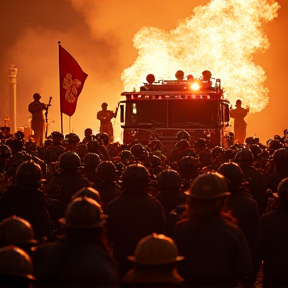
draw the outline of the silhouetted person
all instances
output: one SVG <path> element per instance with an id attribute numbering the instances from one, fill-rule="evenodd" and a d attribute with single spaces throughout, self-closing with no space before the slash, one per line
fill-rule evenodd
<path id="1" fill-rule="evenodd" d="M 13 216 L 7 218 L 0 222 L 0 247 L 3 247 L 11 245 L 15 245 L 20 248 L 24 251 L 31 256 L 33 248 L 38 245 L 38 241 L 34 239 L 34 232 L 32 227 L 29 222 L 17 216 L 13 215 Z"/>
<path id="2" fill-rule="evenodd" d="M 147 236 L 140 240 L 137 245 L 133 256 L 128 256 L 128 259 L 134 263 L 133 268 L 130 269 L 122 280 L 126 287 L 160 287 L 173 288 L 180 287 L 183 280 L 181 276 L 178 273 L 176 265 L 178 261 L 183 260 L 184 256 L 179 256 L 178 249 L 173 240 L 165 235 L 153 233 L 153 234 Z"/>
<path id="3" fill-rule="evenodd" d="M 260 215 L 266 212 L 268 201 L 265 184 L 265 179 L 261 171 L 254 167 L 255 157 L 250 149 L 240 149 L 236 154 L 233 161 L 237 163 L 240 167 L 242 171 L 244 177 L 248 182 L 248 187 L 253 197 L 257 203 Z"/>
<path id="4" fill-rule="evenodd" d="M 218 172 L 224 176 L 228 181 L 228 189 L 231 194 L 228 200 L 227 205 L 229 210 L 231 210 L 232 216 L 237 219 L 237 224 L 245 236 L 250 248 L 251 256 L 254 252 L 256 239 L 259 225 L 259 214 L 257 202 L 252 197 L 251 193 L 245 185 L 242 171 L 239 165 L 233 162 L 224 163 L 219 167 Z"/>
<path id="5" fill-rule="evenodd" d="M 104 213 L 107 213 L 107 207 L 109 202 L 111 201 L 119 194 L 118 191 L 116 184 L 117 177 L 117 173 L 116 168 L 112 161 L 102 161 L 97 167 L 95 171 L 95 179 L 93 184 L 92 187 L 96 189 L 99 193 L 101 197 L 102 202 L 102 206 Z"/>
<path id="6" fill-rule="evenodd" d="M 117 109 L 115 113 L 111 110 L 107 110 L 108 104 L 104 102 L 101 106 L 102 108 L 102 110 L 97 112 L 97 119 L 100 120 L 100 133 L 106 133 L 110 136 L 109 137 L 110 142 L 113 142 L 114 138 L 113 131 L 113 127 L 111 122 L 112 118 L 115 118 L 117 111 Z"/>
<path id="7" fill-rule="evenodd" d="M 85 137 L 83 138 L 82 142 L 83 144 L 87 144 L 89 141 L 93 140 L 93 132 L 91 128 L 86 128 L 84 132 Z"/>
<path id="8" fill-rule="evenodd" d="M 170 169 L 166 169 L 159 173 L 159 174 L 157 178 L 157 183 L 158 183 L 157 187 L 159 191 L 159 193 L 156 198 L 160 201 L 163 206 L 164 210 L 166 216 L 179 205 L 185 202 L 186 200 L 186 196 L 180 188 L 181 184 L 181 178 L 177 171 Z"/>
<path id="9" fill-rule="evenodd" d="M 11 288 L 29 288 L 34 287 L 35 281 L 36 280 L 34 276 L 33 269 L 33 265 L 32 261 L 30 257 L 26 252 L 19 248 L 13 245 L 9 245 L 0 249 L 0 287 Z"/>
<path id="10" fill-rule="evenodd" d="M 115 259 L 119 264 L 120 268 L 120 276 L 123 277 L 126 272 L 131 268 L 132 264 L 128 261 L 127 256 L 132 255 L 137 244 L 140 239 L 154 232 L 157 233 L 163 233 L 164 227 L 164 212 L 161 203 L 155 199 L 148 193 L 149 173 L 147 169 L 142 164 L 132 164 L 125 169 L 123 173 L 122 180 L 123 189 L 122 193 L 108 204 L 108 213 L 107 224 L 109 240 L 112 245 Z"/>
<path id="11" fill-rule="evenodd" d="M 280 148 L 280 149 L 275 150 L 272 157 L 272 162 L 274 170 L 271 174 L 266 177 L 265 181 L 266 187 L 267 189 L 271 189 L 273 192 L 277 191 L 278 184 L 285 178 L 288 177 L 288 150 L 284 148 Z"/>
<path id="12" fill-rule="evenodd" d="M 244 119 L 247 115 L 249 111 L 249 110 L 248 106 L 246 109 L 242 107 L 241 108 L 242 102 L 239 98 L 236 102 L 236 109 L 230 109 L 230 117 L 233 118 L 234 118 L 234 128 L 235 140 L 239 143 L 243 145 L 246 137 L 246 128 L 247 124 L 244 120 Z"/>
<path id="13" fill-rule="evenodd" d="M 43 143 L 44 142 L 45 132 L 45 120 L 44 116 L 43 111 L 46 111 L 48 107 L 49 106 L 45 104 L 40 102 L 41 96 L 39 93 L 35 93 L 33 96 L 34 101 L 29 104 L 28 107 L 28 111 L 32 114 L 31 127 L 34 133 L 33 137 L 38 145 Z"/>
<path id="14" fill-rule="evenodd" d="M 180 254 L 186 258 L 179 263 L 178 269 L 180 274 L 185 280 L 186 287 L 236 287 L 238 281 L 244 281 L 246 277 L 252 277 L 252 263 L 248 244 L 241 230 L 233 224 L 234 218 L 227 212 L 226 203 L 230 194 L 227 188 L 225 179 L 221 174 L 209 172 L 199 176 L 193 181 L 188 193 L 188 200 L 187 218 L 182 221 L 176 226 L 174 234 L 174 239 Z"/>
<path id="15" fill-rule="evenodd" d="M 90 186 L 89 180 L 80 173 L 79 169 L 81 162 L 79 155 L 75 152 L 69 151 L 64 153 L 59 157 L 60 165 L 60 170 L 54 174 L 49 183 L 48 188 L 48 197 L 59 201 L 58 211 L 54 211 L 53 213 L 56 219 L 52 220 L 58 220 L 58 218 L 63 217 L 67 208 L 67 207 L 70 202 L 72 197 L 79 189 Z"/>
<path id="16" fill-rule="evenodd" d="M 284 178 L 280 183 L 277 189 L 278 206 L 275 210 L 263 215 L 260 219 L 260 226 L 257 244 L 257 256 L 256 274 L 263 260 L 263 281 L 264 287 L 274 288 L 283 287 L 288 287 L 288 228 L 288 178 Z"/>
<path id="17" fill-rule="evenodd" d="M 105 218 L 99 203 L 92 199 L 84 196 L 76 198 L 69 204 L 64 218 L 59 220 L 64 226 L 64 236 L 56 242 L 39 246 L 34 255 L 35 273 L 41 287 L 117 287 L 118 280 L 117 265 L 113 258 L 109 248 L 104 227 L 103 228 Z"/>
<path id="18" fill-rule="evenodd" d="M 40 189 L 43 178 L 42 170 L 40 166 L 31 160 L 24 162 L 18 166 L 16 173 L 16 185 L 9 187 L 8 191 L 4 193 L 2 198 L 0 198 L 0 220 L 10 217 L 15 215 L 24 219 L 30 223 L 35 233 L 35 239 L 42 241 L 43 237 L 50 238 L 53 234 L 54 226 L 48 212 L 44 194 Z"/>

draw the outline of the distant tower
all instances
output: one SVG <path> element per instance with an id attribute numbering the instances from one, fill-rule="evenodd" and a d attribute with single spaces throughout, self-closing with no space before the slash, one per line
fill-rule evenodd
<path id="1" fill-rule="evenodd" d="M 10 133 L 12 134 L 16 133 L 16 89 L 16 85 L 17 69 L 14 65 L 10 65 L 9 70 L 9 101 L 10 127 Z"/>

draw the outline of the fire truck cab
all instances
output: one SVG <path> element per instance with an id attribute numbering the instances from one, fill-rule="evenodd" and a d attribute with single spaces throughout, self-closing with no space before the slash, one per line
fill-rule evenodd
<path id="1" fill-rule="evenodd" d="M 126 92 L 120 94 L 126 98 L 118 103 L 118 113 L 121 128 L 123 128 L 123 143 L 128 144 L 139 142 L 147 145 L 151 140 L 159 139 L 167 149 L 172 149 L 177 141 L 176 135 L 178 131 L 185 130 L 190 134 L 192 141 L 201 138 L 207 138 L 210 147 L 217 146 L 225 146 L 224 130 L 229 121 L 229 101 L 224 97 L 220 78 L 211 78 L 211 72 L 207 70 L 202 72 L 202 76 L 198 80 L 191 75 L 184 77 L 184 72 L 180 70 L 175 73 L 176 80 L 162 80 L 155 82 L 155 78 L 153 74 L 149 74 L 146 78 L 147 81 L 140 87 L 140 91 Z"/>

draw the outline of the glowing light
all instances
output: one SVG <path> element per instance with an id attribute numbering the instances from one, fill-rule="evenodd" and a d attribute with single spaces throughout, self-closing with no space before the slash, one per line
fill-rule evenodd
<path id="1" fill-rule="evenodd" d="M 253 62 L 253 54 L 257 51 L 265 52 L 269 47 L 269 41 L 263 30 L 262 24 L 271 20 L 278 16 L 277 12 L 280 7 L 276 1 L 269 0 L 213 0 L 205 6 L 199 6 L 194 9 L 194 15 L 182 21 L 176 29 L 167 31 L 151 27 L 143 27 L 134 37 L 134 45 L 138 51 L 138 57 L 132 66 L 124 70 L 121 76 L 125 91 L 132 91 L 133 87 L 141 87 L 147 74 L 153 73 L 158 81 L 157 76 L 166 79 L 175 79 L 175 72 L 182 69 L 186 75 L 191 74 L 196 78 L 200 77 L 203 70 L 210 70 L 213 77 L 219 77 L 225 90 L 225 96 L 234 104 L 239 97 L 244 105 L 250 105 L 250 112 L 258 112 L 265 108 L 268 102 L 268 89 L 263 85 L 266 78 L 265 71 Z"/>
<path id="2" fill-rule="evenodd" d="M 195 83 L 191 84 L 190 88 L 193 90 L 199 90 L 200 86 L 197 82 L 193 82 Z"/>

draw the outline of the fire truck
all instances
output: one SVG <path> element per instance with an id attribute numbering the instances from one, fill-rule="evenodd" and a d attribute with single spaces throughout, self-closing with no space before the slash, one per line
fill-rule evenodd
<path id="1" fill-rule="evenodd" d="M 229 101 L 224 98 L 224 93 L 221 87 L 221 79 L 217 78 L 212 78 L 211 72 L 207 70 L 203 71 L 201 77 L 195 78 L 190 74 L 184 77 L 184 71 L 178 70 L 175 75 L 176 79 L 172 80 L 160 80 L 156 82 L 153 74 L 147 75 L 146 81 L 139 91 L 123 92 L 120 94 L 126 98 L 118 103 L 118 109 L 119 123 L 123 131 L 123 143 L 128 144 L 139 142 L 147 145 L 151 140 L 160 140 L 168 150 L 172 149 L 177 141 L 176 134 L 183 129 L 191 135 L 191 141 L 206 137 L 209 147 L 220 146 L 225 146 L 225 127 L 229 125 Z"/>

